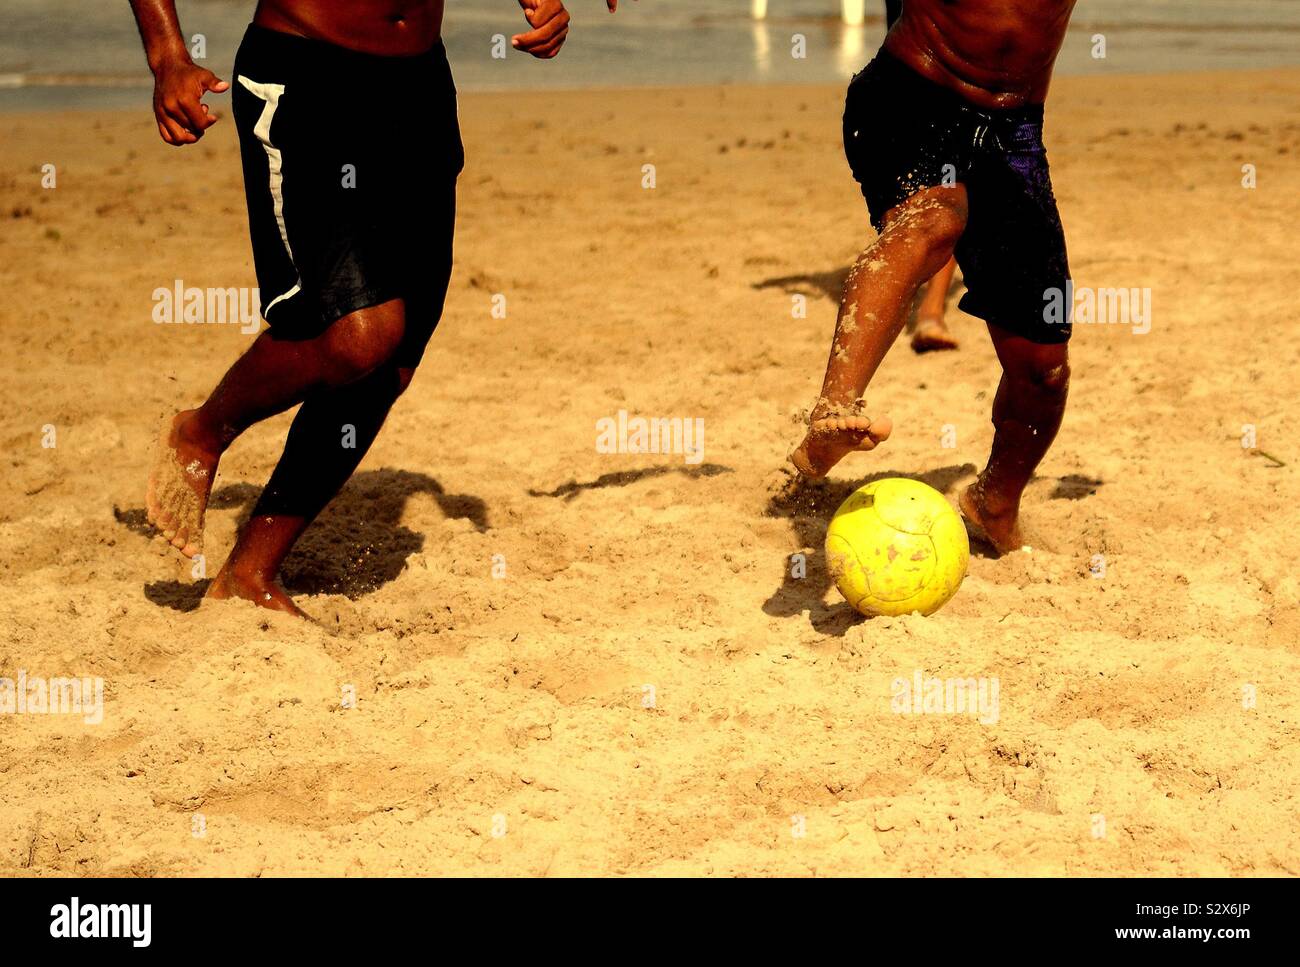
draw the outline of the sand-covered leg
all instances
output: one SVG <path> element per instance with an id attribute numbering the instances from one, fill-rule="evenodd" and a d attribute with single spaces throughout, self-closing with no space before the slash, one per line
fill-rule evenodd
<path id="1" fill-rule="evenodd" d="M 966 193 L 963 185 L 948 188 L 921 189 L 886 214 L 880 238 L 859 256 L 846 279 L 822 391 L 810 419 L 808 434 L 789 457 L 797 469 L 806 476 L 823 477 L 846 453 L 871 449 L 890 435 L 893 423 L 883 415 L 872 418 L 862 411 L 861 395 L 905 325 L 908 310 L 919 286 L 947 263 L 965 224 Z"/>
<path id="2" fill-rule="evenodd" d="M 164 537 L 186 557 L 193 557 L 202 551 L 205 513 L 221 452 L 196 431 L 196 410 L 184 410 L 163 423 L 154 463 L 148 482 L 146 497 L 146 512 L 148 520 L 157 527 Z"/>

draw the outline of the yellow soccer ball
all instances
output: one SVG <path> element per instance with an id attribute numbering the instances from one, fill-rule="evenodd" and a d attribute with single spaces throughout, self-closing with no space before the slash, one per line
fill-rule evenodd
<path id="1" fill-rule="evenodd" d="M 928 615 L 938 610 L 956 593 L 966 573 L 970 547 L 963 521 L 941 493 L 921 482 L 904 478 L 886 478 L 870 483 L 851 494 L 837 510 L 829 526 L 825 543 L 828 565 L 841 593 L 854 608 L 866 615 L 901 615 L 916 611 Z"/>

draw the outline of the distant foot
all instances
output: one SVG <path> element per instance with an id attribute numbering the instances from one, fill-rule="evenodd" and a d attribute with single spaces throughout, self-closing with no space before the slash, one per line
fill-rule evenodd
<path id="1" fill-rule="evenodd" d="M 918 319 L 911 341 L 911 348 L 919 354 L 931 351 L 956 349 L 959 345 L 942 320 L 936 318 Z"/>
<path id="2" fill-rule="evenodd" d="M 205 597 L 219 600 L 233 598 L 248 600 L 261 607 L 290 614 L 310 620 L 308 615 L 296 606 L 285 590 L 276 581 L 260 576 L 243 576 L 233 574 L 229 568 L 223 568 L 208 588 Z"/>
<path id="3" fill-rule="evenodd" d="M 959 499 L 959 507 L 975 535 L 987 541 L 1001 555 L 1021 549 L 1024 545 L 1018 521 L 1018 511 L 995 512 L 991 510 L 981 481 L 977 480 L 962 493 Z"/>
<path id="4" fill-rule="evenodd" d="M 185 410 L 164 424 L 146 494 L 146 511 L 148 520 L 161 531 L 164 537 L 185 556 L 191 558 L 202 552 L 205 512 L 220 456 L 220 450 L 198 439 L 195 429 L 195 410 Z"/>
<path id="5" fill-rule="evenodd" d="M 892 431 L 892 421 L 886 415 L 875 419 L 854 412 L 815 416 L 803 441 L 790 455 L 790 460 L 802 475 L 812 478 L 822 478 L 847 454 L 854 451 L 869 451 L 888 438 Z"/>

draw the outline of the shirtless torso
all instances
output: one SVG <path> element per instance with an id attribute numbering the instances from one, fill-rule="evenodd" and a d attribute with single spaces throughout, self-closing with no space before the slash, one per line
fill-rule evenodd
<path id="1" fill-rule="evenodd" d="M 439 39 L 444 6 L 443 0 L 352 0 L 346 4 L 333 0 L 260 0 L 254 18 L 254 23 L 272 30 L 309 37 L 367 53 L 389 56 L 415 55 L 427 50 Z"/>
<path id="2" fill-rule="evenodd" d="M 1056 56 L 1061 48 L 1075 0 L 905 0 L 901 16 L 885 41 L 885 49 L 924 76 L 955 91 L 973 103 L 986 108 L 1012 108 L 1045 101 Z"/>
<path id="3" fill-rule="evenodd" d="M 306 37 L 366 53 L 384 56 L 410 56 L 429 51 L 440 38 L 444 0 L 259 0 L 253 22 L 269 30 Z M 217 119 L 201 101 L 206 92 L 225 93 L 230 85 L 190 59 L 177 17 L 174 0 L 130 0 L 156 81 L 154 104 L 160 135 L 166 143 L 179 146 L 196 142 Z M 544 60 L 555 56 L 566 41 L 570 17 L 561 0 L 517 0 L 531 29 L 511 38 L 513 48 Z M 609 10 L 616 10 L 618 0 L 605 0 Z"/>

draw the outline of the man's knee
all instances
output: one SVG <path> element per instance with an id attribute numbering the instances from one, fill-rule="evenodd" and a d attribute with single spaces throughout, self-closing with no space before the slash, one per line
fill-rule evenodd
<path id="1" fill-rule="evenodd" d="M 1042 346 L 1029 355 L 1016 366 L 1019 375 L 1044 394 L 1055 395 L 1064 395 L 1068 389 L 1071 371 L 1064 348 Z"/>
<path id="2" fill-rule="evenodd" d="M 346 379 L 353 380 L 366 376 L 390 360 L 401 346 L 406 329 L 404 308 L 400 299 L 359 310 L 337 320 L 327 332 L 327 354 Z"/>
<path id="3" fill-rule="evenodd" d="M 946 258 L 951 255 L 966 227 L 966 211 L 955 204 L 941 203 L 926 211 L 922 217 L 923 233 L 928 246 L 934 251 L 939 252 Z"/>
<path id="4" fill-rule="evenodd" d="M 931 258 L 940 258 L 945 261 L 951 256 L 966 227 L 968 210 L 965 192 L 959 189 L 931 189 L 910 198 L 887 216 L 885 232 L 904 234 L 923 246 Z"/>

